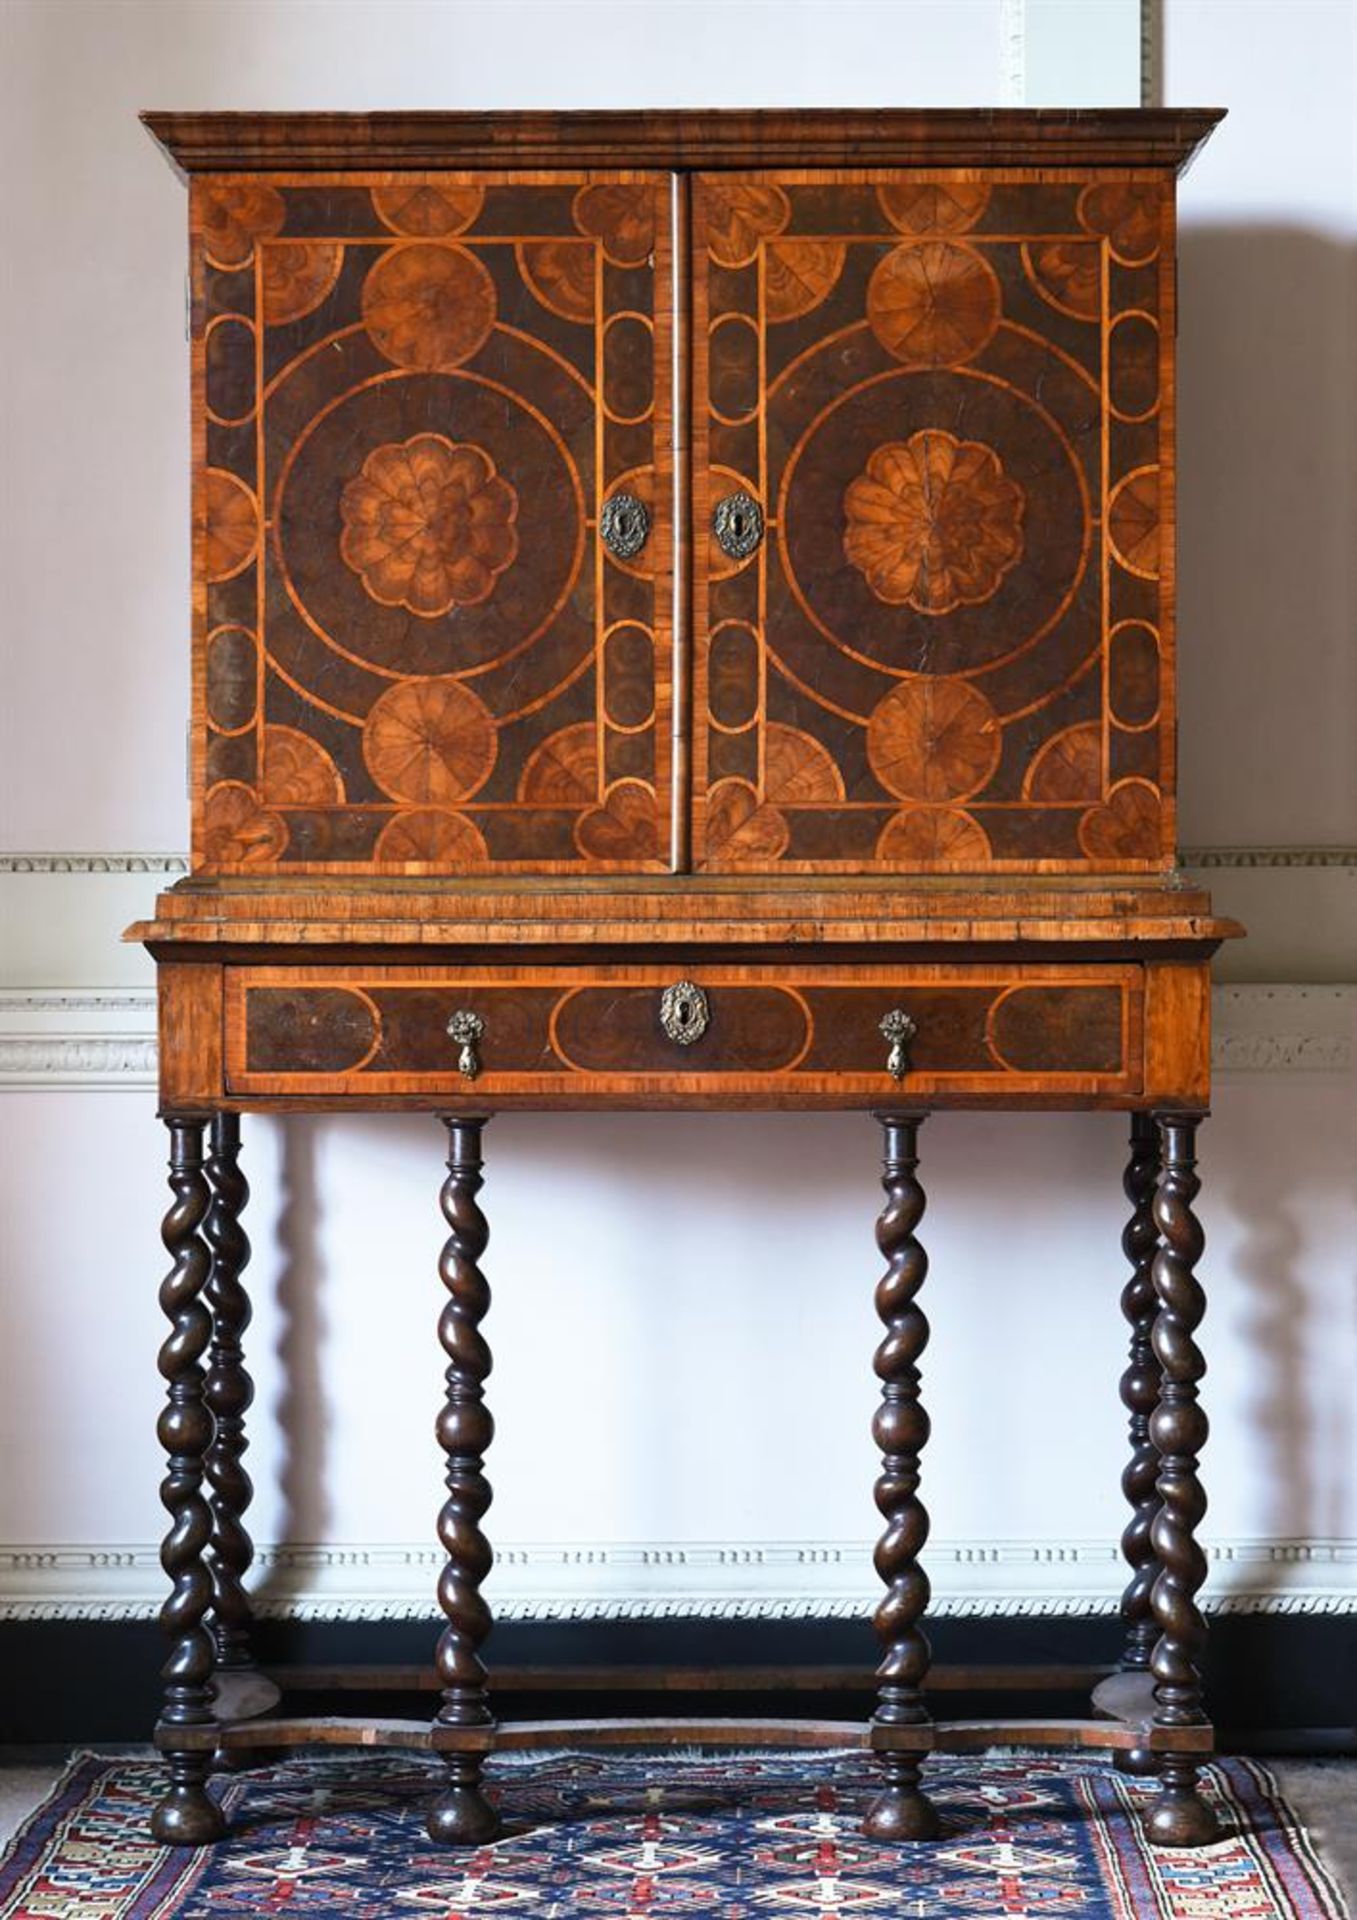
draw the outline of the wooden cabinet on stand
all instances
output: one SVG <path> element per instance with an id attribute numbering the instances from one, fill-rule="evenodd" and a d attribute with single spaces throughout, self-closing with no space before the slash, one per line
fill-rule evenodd
<path id="1" fill-rule="evenodd" d="M 865 1830 L 882 1841 L 933 1835 L 926 1755 L 1001 1740 L 1077 1741 L 1159 1774 L 1153 1837 L 1193 1846 L 1216 1832 L 1195 1776 L 1212 1738 L 1201 1697 L 1200 1288 L 1194 1133 L 1209 1101 L 1209 957 L 1234 931 L 1175 871 L 1174 471 L 1175 178 L 1219 115 L 1182 111 L 145 116 L 190 185 L 194 577 L 192 870 L 133 931 L 158 962 L 162 1110 L 171 1142 L 165 1413 L 169 1664 L 158 1737 L 170 1774 L 155 1833 L 191 1846 L 222 1831 L 206 1782 L 217 1751 L 346 1738 L 432 1748 L 448 1767 L 429 1832 L 468 1845 L 497 1829 L 481 1770 L 496 1749 L 562 1740 L 559 1726 L 496 1722 L 485 1666 L 488 1484 L 481 1138 L 486 1116 L 514 1110 L 852 1108 L 877 1116 L 884 1148 L 879 1314 L 880 1699 L 870 1724 L 601 1721 L 572 1741 L 789 1739 L 874 1750 L 882 1782 Z M 1087 1721 L 974 1726 L 930 1716 L 924 1542 L 919 1123 L 954 1107 L 1114 1109 L 1130 1114 L 1126 1401 L 1131 1418 L 1125 1665 Z M 444 1314 L 441 1702 L 431 1724 L 286 1718 L 252 1662 L 247 1573 L 241 1112 L 426 1110 L 446 1124 Z"/>

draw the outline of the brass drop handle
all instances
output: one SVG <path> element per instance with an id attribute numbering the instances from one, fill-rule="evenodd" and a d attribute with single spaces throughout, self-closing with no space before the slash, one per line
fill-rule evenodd
<path id="1" fill-rule="evenodd" d="M 659 1018 L 662 1029 L 671 1042 L 688 1047 L 701 1039 L 709 1024 L 710 1010 L 707 996 L 701 987 L 688 980 L 681 980 L 664 989 L 661 997 Z"/>
<path id="2" fill-rule="evenodd" d="M 481 1060 L 477 1049 L 486 1029 L 483 1019 L 473 1011 L 463 1009 L 454 1011 L 447 1023 L 447 1033 L 460 1049 L 457 1063 L 459 1072 L 468 1080 L 475 1080 L 481 1072 Z"/>
<path id="3" fill-rule="evenodd" d="M 889 1045 L 885 1070 L 898 1082 L 902 1080 L 910 1070 L 909 1044 L 918 1032 L 917 1025 L 903 1009 L 896 1008 L 889 1011 L 879 1023 L 879 1030 Z"/>
<path id="4" fill-rule="evenodd" d="M 620 560 L 629 560 L 639 554 L 646 542 L 650 529 L 650 515 L 644 502 L 631 492 L 619 491 L 605 501 L 600 513 L 599 528 L 601 538 L 612 554 Z"/>
<path id="5" fill-rule="evenodd" d="M 728 557 L 739 560 L 749 557 L 760 545 L 765 530 L 761 506 L 748 492 L 738 491 L 721 499 L 716 505 L 713 516 L 713 531 L 718 544 Z"/>

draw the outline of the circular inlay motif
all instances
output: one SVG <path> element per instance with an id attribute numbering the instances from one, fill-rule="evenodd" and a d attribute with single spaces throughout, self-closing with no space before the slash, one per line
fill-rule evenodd
<path id="1" fill-rule="evenodd" d="M 973 227 L 983 214 L 990 197 L 990 189 L 987 185 L 956 181 L 930 184 L 894 184 L 877 186 L 877 197 L 888 220 L 900 232 L 909 234 L 958 233 Z"/>
<path id="2" fill-rule="evenodd" d="M 943 614 L 962 604 L 987 600 L 1022 554 L 1023 494 L 1005 475 L 994 449 L 934 428 L 876 448 L 845 494 L 844 555 L 861 571 L 875 596 L 891 605 L 909 604 L 924 613 Z"/>
<path id="3" fill-rule="evenodd" d="M 988 837 L 973 816 L 963 810 L 947 807 L 906 807 L 893 815 L 879 836 L 875 851 L 877 859 L 903 863 L 922 862 L 944 862 L 949 865 L 985 865 L 992 856 Z"/>
<path id="4" fill-rule="evenodd" d="M 969 682 L 945 678 L 902 681 L 890 690 L 871 715 L 867 730 L 867 755 L 873 771 L 884 789 L 900 798 L 923 801 L 947 801 L 966 797 L 984 787 L 997 765 L 1002 745 L 999 721 L 987 699 Z"/>
<path id="5" fill-rule="evenodd" d="M 202 224 L 204 246 L 210 260 L 221 267 L 235 268 L 248 264 L 257 238 L 277 234 L 284 224 L 287 210 L 282 196 L 275 188 L 257 182 L 220 182 L 201 185 L 196 204 Z"/>
<path id="6" fill-rule="evenodd" d="M 1159 187 L 1147 183 L 1103 182 L 1086 187 L 1079 197 L 1078 210 L 1080 221 L 1088 231 L 1108 238 L 1113 254 L 1127 265 L 1143 264 L 1153 258 L 1159 247 L 1159 227 L 1162 196 Z"/>
<path id="7" fill-rule="evenodd" d="M 224 469 L 208 468 L 203 477 L 204 546 L 203 561 L 208 581 L 218 581 L 230 578 L 244 568 L 254 556 L 258 538 L 258 512 L 255 497 L 241 481 Z"/>
<path id="8" fill-rule="evenodd" d="M 1161 806 L 1159 793 L 1148 782 L 1129 779 L 1116 787 L 1104 803 L 1087 811 L 1079 823 L 1079 842 L 1085 854 L 1092 860 L 1155 859 L 1161 852 Z"/>
<path id="9" fill-rule="evenodd" d="M 262 248 L 260 270 L 262 312 L 266 324 L 273 326 L 287 324 L 319 308 L 336 283 L 343 263 L 344 249 L 338 243 L 289 241 L 272 243 Z"/>
<path id="10" fill-rule="evenodd" d="M 205 797 L 202 822 L 203 850 L 206 863 L 213 866 L 236 866 L 266 864 L 278 860 L 288 844 L 287 828 L 280 816 L 262 808 L 254 791 L 241 783 L 223 782 L 213 787 Z"/>
<path id="11" fill-rule="evenodd" d="M 495 287 L 487 269 L 471 252 L 460 246 L 413 243 L 383 252 L 368 274 L 361 294 L 364 326 L 380 352 L 396 365 L 418 371 L 454 367 L 472 356 L 483 343 L 496 321 Z"/>
<path id="12" fill-rule="evenodd" d="M 968 370 L 923 374 L 902 370 L 859 384 L 810 421 L 791 451 L 779 500 L 768 507 L 779 526 L 782 564 L 792 596 L 822 640 L 843 654 L 892 674 L 978 674 L 1051 628 L 1079 591 L 1092 549 L 1088 502 L 1077 449 L 1059 419 L 999 379 Z M 973 554 L 978 569 L 944 618 L 933 608 L 922 577 L 898 600 L 883 599 L 861 564 L 846 563 L 850 491 L 864 478 L 863 449 L 890 443 L 926 447 L 936 434 L 960 447 L 970 443 L 991 451 L 1001 477 L 1024 502 L 1020 522 L 1013 526 L 1003 486 L 997 487 L 994 522 L 977 511 Z M 908 549 L 921 535 L 894 524 L 906 505 L 877 498 L 877 508 Z M 801 672 L 822 685 L 807 635 L 799 655 Z M 864 516 L 872 502 L 854 494 L 855 539 L 865 537 Z M 990 495 L 994 470 L 981 460 L 975 482 L 981 495 Z M 922 493 L 927 483 L 916 469 L 901 476 Z M 850 704 L 864 719 L 872 700 L 859 695 Z M 965 435 L 949 433 L 943 423 L 965 422 Z M 933 519 L 936 505 L 923 497 L 922 510 Z M 957 495 L 958 509 L 972 489 L 966 484 Z M 888 562 L 881 570 L 883 585 L 895 570 Z M 1012 554 L 1015 531 L 1021 548 Z M 824 675 L 837 673 L 827 660 Z"/>
<path id="13" fill-rule="evenodd" d="M 1108 504 L 1108 534 L 1115 556 L 1128 570 L 1143 577 L 1154 578 L 1158 576 L 1160 557 L 1159 471 L 1157 467 L 1145 467 L 1128 474 L 1113 490 Z"/>
<path id="14" fill-rule="evenodd" d="M 575 197 L 572 213 L 576 225 L 583 234 L 600 239 L 608 259 L 623 267 L 635 267 L 647 264 L 655 243 L 656 191 L 651 185 L 618 182 L 585 186 Z"/>
<path id="15" fill-rule="evenodd" d="M 879 342 L 897 359 L 910 366 L 924 368 L 953 366 L 973 359 L 988 343 L 998 324 L 1002 305 L 996 274 L 972 247 L 945 241 L 928 241 L 894 248 L 875 268 L 867 292 L 867 318 Z"/>
<path id="16" fill-rule="evenodd" d="M 273 724 L 265 728 L 262 757 L 261 798 L 271 806 L 328 807 L 344 803 L 345 795 L 341 778 L 331 757 L 319 743 L 293 728 Z"/>
<path id="17" fill-rule="evenodd" d="M 799 238 L 772 241 L 765 249 L 764 276 L 766 319 L 771 322 L 783 322 L 800 316 L 822 303 L 839 280 L 847 252 L 843 243 Z"/>
<path id="18" fill-rule="evenodd" d="M 516 492 L 482 448 L 429 433 L 374 449 L 341 493 L 341 554 L 374 599 L 386 606 L 403 606 L 424 618 L 446 614 L 452 607 L 474 605 L 488 598 L 499 575 L 513 562 L 518 550 Z"/>
<path id="19" fill-rule="evenodd" d="M 384 826 L 377 840 L 374 852 L 378 861 L 403 864 L 431 864 L 443 867 L 481 863 L 487 859 L 487 849 L 483 837 L 473 823 L 458 813 L 429 808 L 411 810 L 398 814 Z"/>
<path id="20" fill-rule="evenodd" d="M 456 803 L 475 793 L 488 777 L 495 761 L 497 740 L 494 723 L 481 701 L 464 684 L 450 678 L 401 681 L 380 696 L 369 714 L 363 730 L 363 755 L 374 782 L 388 797 L 411 804 Z"/>
<path id="21" fill-rule="evenodd" d="M 372 188 L 372 200 L 379 218 L 391 229 L 402 234 L 431 238 L 444 238 L 463 232 L 474 222 L 483 202 L 484 189 L 474 185 L 435 185 L 425 181 Z"/>
<path id="22" fill-rule="evenodd" d="M 760 241 L 782 232 L 790 218 L 790 204 L 784 191 L 776 186 L 725 180 L 717 175 L 708 175 L 702 180 L 701 197 L 708 251 L 721 265 L 734 268 L 753 260 Z"/>
<path id="23" fill-rule="evenodd" d="M 525 242 L 517 249 L 519 265 L 523 278 L 539 302 L 560 317 L 578 324 L 591 324 L 594 320 L 596 292 L 596 258 L 594 249 L 579 239 Z"/>
<path id="24" fill-rule="evenodd" d="M 469 673 L 511 659 L 551 625 L 563 677 L 594 646 L 589 622 L 562 618 L 585 552 L 580 474 L 541 409 L 467 372 L 416 375 L 391 372 L 343 394 L 297 433 L 275 495 L 275 546 L 281 587 L 328 663 L 339 657 L 396 677 Z M 302 677 L 324 697 L 359 719 L 368 709 L 373 688 L 341 667 L 316 663 Z M 532 528 L 532 566 L 511 562 L 513 547 Z M 367 487 L 348 492 L 375 452 L 384 455 Z M 512 697 L 491 701 L 502 719 L 512 710 Z M 430 420 L 447 423 L 446 435 L 426 431 Z M 419 458 L 400 455 L 414 444 Z"/>

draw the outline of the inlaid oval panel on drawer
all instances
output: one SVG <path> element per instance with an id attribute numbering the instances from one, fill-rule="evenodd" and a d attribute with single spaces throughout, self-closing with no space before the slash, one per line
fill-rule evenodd
<path id="1" fill-rule="evenodd" d="M 433 966 L 228 968 L 225 1049 L 228 1089 L 245 1095 L 433 1104 L 474 1091 L 477 1105 L 687 1104 L 873 1106 L 896 1100 L 944 1104 L 1022 1104 L 1073 1092 L 1113 1100 L 1143 1086 L 1143 971 L 1134 965 L 933 963 L 914 966 L 721 965 L 692 962 L 679 966 L 437 968 Z M 688 1026 L 661 1018 L 666 988 L 689 1003 Z"/>
<path id="2" fill-rule="evenodd" d="M 782 986 L 730 984 L 708 993 L 708 1025 L 698 1042 L 684 1047 L 665 1034 L 658 1013 L 659 991 L 655 986 L 596 986 L 573 991 L 559 1004 L 554 1025 L 555 1050 L 577 1071 L 608 1074 L 693 1072 L 698 1073 L 787 1073 L 798 1064 L 810 1037 L 810 1024 L 802 998 Z"/>

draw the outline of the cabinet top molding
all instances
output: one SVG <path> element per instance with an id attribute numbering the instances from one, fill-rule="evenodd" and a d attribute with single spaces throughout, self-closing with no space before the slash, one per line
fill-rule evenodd
<path id="1" fill-rule="evenodd" d="M 925 167 L 1162 168 L 1182 171 L 1224 115 L 1224 109 L 982 109 L 496 112 L 144 112 L 140 118 L 182 174 L 217 172 L 515 168 L 691 168 L 703 170 L 803 166 Z"/>

